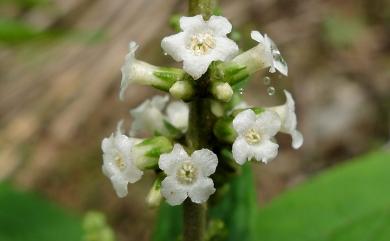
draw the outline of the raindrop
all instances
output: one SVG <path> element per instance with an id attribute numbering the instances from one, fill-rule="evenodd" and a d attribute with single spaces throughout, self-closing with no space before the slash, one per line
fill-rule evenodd
<path id="1" fill-rule="evenodd" d="M 164 51 L 164 55 L 167 56 L 169 54 L 165 52 Z"/>
<path id="2" fill-rule="evenodd" d="M 269 85 L 271 82 L 271 78 L 267 76 L 263 78 L 263 82 L 265 85 Z"/>
<path id="3" fill-rule="evenodd" d="M 242 95 L 244 94 L 244 88 L 240 88 L 239 90 L 239 94 Z"/>
<path id="4" fill-rule="evenodd" d="M 276 91 L 274 87 L 272 86 L 271 86 L 267 88 L 267 91 L 268 95 L 272 96 L 273 95 L 274 95 Z"/>
<path id="5" fill-rule="evenodd" d="M 275 68 L 281 72 L 282 74 L 287 76 L 288 71 L 288 67 L 286 62 L 283 58 L 279 50 L 274 42 L 270 39 L 269 39 L 271 46 L 271 51 L 273 56 L 274 64 Z"/>

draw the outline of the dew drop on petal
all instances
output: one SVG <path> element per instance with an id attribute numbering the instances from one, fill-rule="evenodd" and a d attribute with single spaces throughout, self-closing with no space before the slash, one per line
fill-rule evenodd
<path id="1" fill-rule="evenodd" d="M 276 91 L 274 87 L 272 86 L 271 86 L 267 88 L 267 91 L 268 95 L 272 96 L 273 95 L 274 95 Z"/>
<path id="2" fill-rule="evenodd" d="M 271 78 L 267 76 L 263 78 L 263 82 L 265 85 L 269 85 L 271 82 Z"/>
<path id="3" fill-rule="evenodd" d="M 288 70 L 288 66 L 286 62 L 283 58 L 279 50 L 274 42 L 270 39 L 269 38 L 271 45 L 271 50 L 273 58 L 275 68 L 281 72 L 282 74 L 287 76 Z"/>

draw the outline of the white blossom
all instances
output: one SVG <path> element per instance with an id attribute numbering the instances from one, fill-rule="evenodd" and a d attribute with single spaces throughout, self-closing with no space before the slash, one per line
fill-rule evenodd
<path id="1" fill-rule="evenodd" d="M 288 91 L 284 90 L 284 91 L 286 98 L 286 103 L 282 105 L 268 108 L 268 109 L 276 112 L 279 116 L 281 120 L 281 127 L 280 131 L 284 133 L 290 134 L 292 138 L 292 144 L 293 148 L 297 149 L 302 146 L 303 142 L 303 137 L 301 133 L 297 130 L 297 119 L 295 111 L 295 103 L 293 99 L 291 94 Z"/>
<path id="2" fill-rule="evenodd" d="M 131 138 L 121 133 L 119 124 L 117 132 L 109 137 L 103 139 L 101 146 L 103 153 L 103 160 L 102 171 L 111 181 L 118 197 L 124 197 L 128 194 L 127 187 L 128 183 L 135 183 L 142 177 L 143 173 L 136 165 L 132 154 L 132 150 L 135 144 L 139 143 L 139 139 Z"/>
<path id="3" fill-rule="evenodd" d="M 135 58 L 135 53 L 138 48 L 138 44 L 134 42 L 129 42 L 129 51 L 125 58 L 125 62 L 121 68 L 122 77 L 119 96 L 122 101 L 124 98 L 124 94 L 129 85 L 130 84 L 135 83 L 147 85 L 157 86 L 162 89 L 169 89 L 169 83 L 165 82 L 163 79 L 159 79 L 154 73 L 159 71 L 158 67 L 139 60 Z"/>
<path id="4" fill-rule="evenodd" d="M 135 135 L 144 130 L 151 132 L 157 132 L 161 134 L 167 134 L 168 131 L 166 127 L 164 122 L 167 121 L 176 128 L 184 132 L 187 128 L 188 124 L 188 120 L 189 110 L 188 105 L 181 101 L 174 101 L 168 104 L 169 96 L 165 95 L 166 96 L 154 96 L 152 99 L 144 101 L 143 103 L 134 109 L 131 110 L 130 113 L 133 118 L 130 135 Z"/>
<path id="5" fill-rule="evenodd" d="M 251 34 L 251 38 L 256 41 L 260 44 L 264 46 L 264 51 L 263 56 L 262 56 L 270 68 L 269 72 L 273 73 L 277 70 L 281 73 L 286 76 L 288 75 L 288 68 L 287 64 L 281 55 L 281 54 L 275 43 L 273 42 L 271 38 L 269 38 L 267 34 L 263 34 L 265 35 L 263 37 L 260 32 L 256 31 L 252 31 Z"/>
<path id="6" fill-rule="evenodd" d="M 228 20 L 221 16 L 211 16 L 209 20 L 205 22 L 201 15 L 190 17 L 180 17 L 180 26 L 183 31 L 174 35 L 166 37 L 162 40 L 161 45 L 165 52 L 172 56 L 177 61 L 183 61 L 183 69 L 195 79 L 200 78 L 207 70 L 211 62 L 217 60 L 226 61 L 233 57 L 238 51 L 238 47 L 236 43 L 225 36 L 231 32 L 232 26 Z"/>
<path id="7" fill-rule="evenodd" d="M 251 31 L 251 38 L 259 43 L 254 47 L 240 54 L 231 61 L 240 65 L 244 65 L 249 74 L 253 73 L 261 69 L 268 68 L 271 73 L 273 73 L 277 70 L 282 74 L 287 76 L 288 72 L 288 67 L 280 52 L 275 44 L 266 34 L 263 36 L 257 31 Z"/>
<path id="8" fill-rule="evenodd" d="M 238 135 L 233 144 L 232 150 L 234 159 L 237 163 L 242 165 L 248 160 L 253 158 L 257 160 L 266 163 L 276 157 L 279 145 L 271 141 L 281 127 L 281 122 L 279 116 L 273 111 L 267 111 L 261 112 L 257 117 L 253 110 L 249 109 L 238 114 L 233 121 L 233 127 Z"/>
<path id="9" fill-rule="evenodd" d="M 168 176 L 162 181 L 161 192 L 163 196 L 170 205 L 180 205 L 188 196 L 194 203 L 203 203 L 207 201 L 210 195 L 215 192 L 214 184 L 212 179 L 208 177 L 215 172 L 218 162 L 217 156 L 211 151 L 207 149 L 195 150 L 190 157 L 180 144 L 176 144 L 171 153 L 161 155 L 159 161 L 159 166 Z"/>

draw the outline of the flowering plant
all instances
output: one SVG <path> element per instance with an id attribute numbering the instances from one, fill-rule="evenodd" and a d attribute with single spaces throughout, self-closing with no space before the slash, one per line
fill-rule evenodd
<path id="1" fill-rule="evenodd" d="M 253 48 L 240 53 L 238 46 L 228 35 L 232 30 L 232 24 L 224 17 L 211 15 L 199 10 L 198 15 L 180 18 L 179 23 L 181 31 L 162 40 L 160 47 L 175 60 L 183 63 L 183 69 L 155 66 L 136 59 L 134 55 L 139 46 L 134 42 L 130 42 L 129 50 L 122 68 L 122 79 L 119 97 L 125 99 L 126 89 L 135 83 L 154 87 L 171 95 L 157 96 L 130 111 L 133 120 L 130 132 L 126 135 L 119 124 L 116 132 L 102 141 L 103 159 L 103 173 L 110 179 L 119 198 L 127 196 L 127 185 L 141 179 L 144 172 L 148 170 L 156 172 L 156 179 L 146 200 L 150 206 L 157 207 L 163 199 L 170 205 L 184 205 L 184 240 L 201 241 L 213 231 L 206 230 L 206 204 L 224 185 L 228 185 L 231 176 L 239 173 L 240 166 L 251 160 L 266 163 L 277 157 L 279 147 L 274 136 L 280 132 L 290 134 L 292 138 L 292 146 L 297 149 L 303 144 L 303 137 L 297 129 L 297 123 L 294 100 L 289 92 L 285 90 L 286 104 L 273 107 L 250 107 L 242 101 L 238 88 L 254 73 L 267 68 L 271 72 L 278 71 L 285 76 L 288 72 L 287 65 L 275 44 L 266 34 L 262 35 L 257 31 L 252 31 L 251 36 L 257 43 Z M 136 138 L 141 133 L 149 136 L 143 139 Z"/>

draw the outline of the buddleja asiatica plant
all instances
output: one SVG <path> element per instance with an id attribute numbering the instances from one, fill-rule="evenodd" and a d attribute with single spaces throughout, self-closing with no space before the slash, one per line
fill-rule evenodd
<path id="1" fill-rule="evenodd" d="M 274 137 L 279 132 L 290 134 L 292 138 L 292 147 L 299 148 L 304 140 L 296 128 L 297 124 L 293 97 L 285 90 L 286 103 L 276 107 L 251 107 L 241 100 L 237 89 L 254 73 L 260 70 L 278 71 L 287 76 L 287 66 L 275 44 L 266 34 L 262 35 L 257 31 L 252 31 L 251 36 L 257 45 L 241 53 L 236 43 L 227 36 L 232 31 L 232 24 L 224 17 L 211 15 L 212 1 L 208 0 L 197 1 L 193 0 L 190 4 L 190 17 L 181 17 L 179 21 L 181 32 L 164 38 L 161 43 L 163 50 L 177 61 L 183 63 L 183 69 L 154 66 L 134 58 L 139 45 L 130 41 L 129 50 L 122 68 L 122 80 L 119 98 L 124 99 L 126 89 L 133 84 L 139 84 L 151 86 L 168 93 L 176 100 L 171 100 L 168 95 L 155 97 L 130 111 L 133 121 L 129 135 L 124 133 L 119 122 L 116 132 L 102 141 L 103 159 L 103 172 L 111 181 L 118 196 L 123 198 L 128 194 L 127 186 L 140 180 L 146 170 L 153 171 L 156 175 L 156 179 L 146 200 L 150 206 L 158 206 L 163 199 L 170 205 L 183 205 L 184 218 L 184 240 L 200 241 L 204 239 L 207 219 L 206 206 L 209 199 L 218 189 L 228 182 L 232 172 L 248 161 L 267 163 L 277 156 L 279 146 Z M 135 138 L 140 133 L 149 134 L 149 138 Z"/>

